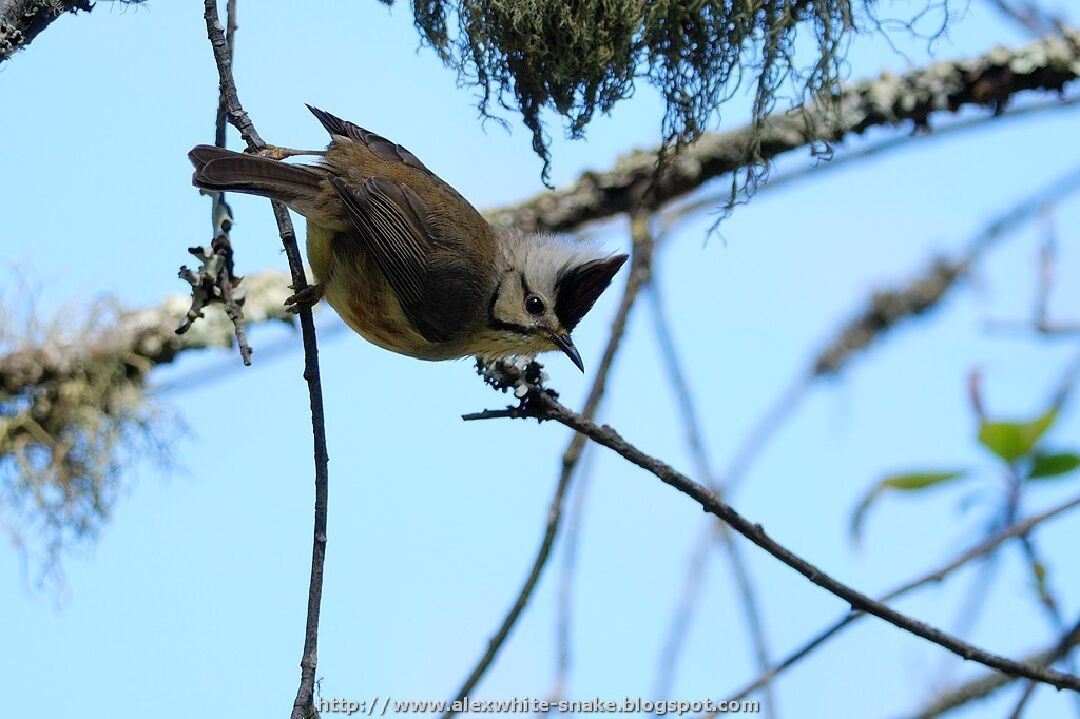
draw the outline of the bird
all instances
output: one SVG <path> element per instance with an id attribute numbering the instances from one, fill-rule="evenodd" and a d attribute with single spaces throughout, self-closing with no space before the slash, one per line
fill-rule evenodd
<path id="1" fill-rule="evenodd" d="M 350 328 L 378 347 L 423 360 L 438 361 L 474 356 L 486 362 L 559 350 L 584 372 L 584 364 L 570 334 L 608 286 L 629 256 L 604 252 L 595 245 L 569 236 L 524 231 L 491 224 L 462 196 L 401 145 L 310 105 L 306 106 L 332 137 L 325 151 L 281 153 L 319 155 L 315 164 L 291 163 L 266 154 L 242 153 L 208 145 L 194 146 L 188 156 L 194 167 L 192 185 L 206 191 L 243 193 L 276 199 L 307 219 L 307 257 L 316 283 L 286 301 L 293 310 L 324 298 Z"/>

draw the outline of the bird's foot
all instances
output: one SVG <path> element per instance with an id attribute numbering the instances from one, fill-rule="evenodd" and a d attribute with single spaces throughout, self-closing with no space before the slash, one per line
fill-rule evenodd
<path id="1" fill-rule="evenodd" d="M 299 150 L 280 147 L 273 145 L 268 145 L 256 153 L 260 156 L 276 160 L 283 160 L 290 157 L 299 156 L 324 155 L 326 151 L 318 150 Z"/>
<path id="2" fill-rule="evenodd" d="M 322 286 L 318 284 L 312 284 L 297 292 L 286 299 L 284 304 L 287 312 L 291 314 L 297 314 L 302 308 L 314 306 L 323 299 L 324 294 L 324 290 Z"/>

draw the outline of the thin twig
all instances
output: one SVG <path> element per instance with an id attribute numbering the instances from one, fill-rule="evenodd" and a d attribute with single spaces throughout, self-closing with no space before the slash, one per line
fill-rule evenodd
<path id="1" fill-rule="evenodd" d="M 655 278 L 647 290 L 652 310 L 654 329 L 664 365 L 675 397 L 696 470 L 708 486 L 722 497 L 724 493 L 712 469 L 692 392 L 681 361 L 664 307 L 660 288 Z M 753 654 L 760 671 L 765 671 L 771 662 L 761 612 L 751 576 L 731 530 L 721 522 L 710 522 L 706 540 L 708 545 L 718 539 L 724 549 L 731 569 L 737 596 L 749 632 Z M 688 572 L 688 580 L 661 656 L 658 682 L 659 698 L 668 697 L 674 674 L 701 583 L 700 573 L 705 570 L 705 556 L 695 549 Z M 777 715 L 775 696 L 769 690 L 764 698 L 765 716 L 771 718 Z"/>
<path id="2" fill-rule="evenodd" d="M 1037 683 L 1029 680 L 1026 684 L 1021 696 L 1015 705 L 1008 719 L 1020 719 L 1022 716 L 1028 702 L 1034 694 Z"/>
<path id="3" fill-rule="evenodd" d="M 1034 37 L 1038 37 L 1056 32 L 1063 26 L 1061 19 L 1055 17 L 1032 0 L 987 0 L 988 4 L 1005 17 Z"/>
<path id="4" fill-rule="evenodd" d="M 834 374 L 844 367 L 856 352 L 863 350 L 904 319 L 924 314 L 941 303 L 982 256 L 1003 238 L 1037 216 L 1047 204 L 1057 202 L 1080 190 L 1080 167 L 1068 171 L 993 218 L 970 239 L 963 254 L 955 261 L 939 261 L 900 289 L 875 292 L 865 309 L 842 327 L 817 355 L 810 370 L 801 370 L 752 428 L 736 450 L 720 479 L 729 493 L 743 481 L 751 464 L 782 422 L 805 396 L 812 382 L 820 377 Z"/>
<path id="5" fill-rule="evenodd" d="M 769 406 L 740 443 L 722 476 L 725 489 L 729 495 L 746 477 L 749 468 L 769 440 L 806 395 L 814 380 L 836 372 L 848 361 L 855 350 L 863 349 L 895 324 L 900 317 L 923 312 L 944 299 L 961 273 L 966 273 L 982 255 L 1003 237 L 1037 216 L 1048 203 L 1058 201 L 1080 189 L 1080 171 L 1075 169 L 1049 183 L 1044 188 L 1022 200 L 991 221 L 969 240 L 966 252 L 958 262 L 949 265 L 935 264 L 928 273 L 919 277 L 901 290 L 878 294 L 867 311 L 843 328 L 818 356 L 812 371 L 799 373 Z M 775 675 L 776 671 L 764 672 L 752 686 L 755 691 Z M 883 308 L 888 308 L 889 322 L 881 321 Z M 692 601 L 684 594 L 681 612 Z M 680 630 L 685 622 L 675 622 L 673 631 Z M 669 637 L 668 650 L 679 643 Z M 814 640 L 806 653 L 814 649 L 818 640 Z M 789 666 L 786 659 L 781 665 L 781 671 Z M 691 572 L 688 582 L 698 582 Z"/>
<path id="6" fill-rule="evenodd" d="M 326 443 L 325 422 L 316 336 L 311 308 L 303 305 L 299 310 L 305 356 L 304 378 L 307 382 L 312 419 L 315 472 L 315 497 L 312 558 L 300 683 L 291 714 L 293 719 L 317 716 L 313 702 L 317 656 L 318 631 L 325 559 L 328 498 L 328 457 Z M 220 96 L 225 100 L 228 117 L 252 150 L 264 149 L 265 145 L 239 101 L 232 71 L 228 43 L 218 16 L 216 0 L 204 0 L 204 16 L 218 71 Z M 294 290 L 299 292 L 307 287 L 303 265 L 291 220 L 284 205 L 276 201 L 271 204 L 288 262 Z"/>
<path id="7" fill-rule="evenodd" d="M 536 558 L 517 597 L 474 668 L 466 679 L 450 704 L 458 703 L 474 689 L 491 665 L 523 611 L 536 586 L 548 560 L 558 532 L 565 495 L 582 452 L 584 441 L 575 433 L 563 455 L 561 472 L 550 504 L 544 533 Z M 650 215 L 636 212 L 631 219 L 631 231 L 633 245 L 630 271 L 600 364 L 597 370 L 582 412 L 586 416 L 594 416 L 602 398 L 610 371 L 624 335 L 627 321 L 640 289 L 648 280 L 651 272 L 652 236 L 649 226 Z M 457 713 L 449 709 L 443 716 L 448 719 Z"/>
<path id="8" fill-rule="evenodd" d="M 916 713 L 911 715 L 909 719 L 934 719 L 976 700 L 985 698 L 1016 680 L 1018 678 L 995 672 L 991 672 L 967 682 L 951 691 L 936 698 Z M 1049 648 L 1024 658 L 1024 664 L 1048 666 L 1068 655 L 1071 650 L 1080 644 L 1080 620 L 1071 629 Z"/>
<path id="9" fill-rule="evenodd" d="M 219 93 L 215 125 L 215 146 L 225 148 L 227 144 L 228 104 L 223 93 Z M 227 0 L 226 7 L 226 25 L 225 36 L 231 72 L 231 62 L 235 54 L 235 33 L 237 29 L 236 0 Z"/>
<path id="10" fill-rule="evenodd" d="M 877 599 L 879 603 L 892 601 L 926 585 L 939 583 L 955 571 L 975 560 L 987 556 L 1005 541 L 1031 532 L 1035 527 L 1080 505 L 1080 495 L 1065 502 L 1010 526 L 965 551 L 936 569 L 898 586 Z M 732 695 L 732 699 L 739 700 L 747 697 L 816 650 L 850 624 L 866 614 L 855 609 L 816 635 L 763 674 L 756 678 L 741 690 Z"/>
<path id="11" fill-rule="evenodd" d="M 701 593 L 701 586 L 712 549 L 716 540 L 712 531 L 706 531 L 700 535 L 690 554 L 681 592 L 672 613 L 667 634 L 661 646 L 655 689 L 657 698 L 661 700 L 670 698 L 677 667 Z M 716 521 L 710 521 L 707 530 L 717 526 Z"/>
<path id="12" fill-rule="evenodd" d="M 175 331 L 178 335 L 188 332 L 196 320 L 204 317 L 204 310 L 210 303 L 220 301 L 224 304 L 224 310 L 234 329 L 234 337 L 244 365 L 250 366 L 253 351 L 247 340 L 245 315 L 243 309 L 246 299 L 246 289 L 235 275 L 234 256 L 230 235 L 233 222 L 232 212 L 225 198 L 225 192 L 201 192 L 212 198 L 211 217 L 213 230 L 212 241 L 209 249 L 198 247 L 190 248 L 189 252 L 203 261 L 197 272 L 181 266 L 180 276 L 192 285 L 191 305 L 184 319 Z M 223 91 L 220 83 L 215 124 L 215 142 L 217 147 L 226 148 L 227 101 Z M 229 30 L 226 43 L 228 52 L 226 56 L 230 72 L 234 46 L 235 22 L 235 0 L 229 0 L 227 6 Z"/>
<path id="13" fill-rule="evenodd" d="M 937 628 L 908 616 L 863 594 L 832 577 L 770 537 L 761 526 L 746 519 L 718 497 L 716 493 L 627 442 L 609 426 L 599 426 L 585 419 L 560 403 L 544 390 L 532 387 L 516 415 L 556 421 L 586 435 L 594 441 L 611 449 L 628 461 L 650 472 L 663 482 L 690 497 L 706 511 L 721 519 L 752 542 L 817 585 L 851 605 L 853 609 L 864 611 L 969 660 L 991 667 L 1007 674 L 1033 679 L 1064 689 L 1080 691 L 1080 677 L 1012 660 L 965 642 Z"/>
<path id="14" fill-rule="evenodd" d="M 238 347 L 245 365 L 251 365 L 252 349 L 246 340 L 245 320 L 242 307 L 234 298 L 232 288 L 233 270 L 231 239 L 229 235 L 233 220 L 231 210 L 225 199 L 225 192 L 213 193 L 212 213 L 215 229 L 215 244 L 221 245 L 216 250 L 225 254 L 227 259 L 219 281 L 222 291 L 226 312 L 234 326 Z M 217 113 L 215 121 L 215 143 L 217 147 L 225 148 L 227 144 L 227 104 L 223 95 L 219 94 Z M 226 42 L 231 73 L 231 63 L 234 56 L 236 23 L 236 0 L 228 0 L 226 6 L 227 27 L 226 34 Z"/>
<path id="15" fill-rule="evenodd" d="M 223 267 L 219 276 L 219 281 L 222 291 L 225 311 L 233 325 L 238 347 L 245 366 L 250 366 L 253 350 L 247 340 L 245 326 L 245 319 L 242 307 L 234 297 L 231 277 L 227 267 Z"/>
<path id="16" fill-rule="evenodd" d="M 587 444 L 579 461 L 578 480 L 574 486 L 574 494 L 566 524 L 560 569 L 556 615 L 556 657 L 555 678 L 548 698 L 555 704 L 565 699 L 572 667 L 573 611 L 574 586 L 577 572 L 581 533 L 592 468 L 595 464 L 595 446 Z"/>
<path id="17" fill-rule="evenodd" d="M 1040 604 L 1046 612 L 1056 635 L 1061 636 L 1066 634 L 1065 622 L 1060 610 L 1058 601 L 1047 585 L 1045 574 L 1045 566 L 1040 557 L 1033 538 L 1028 534 L 1022 534 L 1017 538 L 1021 545 L 1027 562 L 1032 574 L 1032 583 Z M 1036 682 L 1028 680 L 1010 715 L 1010 719 L 1020 719 L 1037 686 Z M 1069 654 L 1062 658 L 1065 669 L 1076 674 L 1076 666 Z M 1080 701 L 1080 694 L 1074 696 L 1075 700 Z"/>
<path id="18" fill-rule="evenodd" d="M 1062 322 L 1051 319 L 1049 315 L 1050 300 L 1053 288 L 1057 250 L 1056 224 L 1054 220 L 1054 204 L 1049 203 L 1042 208 L 1044 230 L 1038 265 L 1036 299 L 1034 305 L 1033 320 L 1027 321 L 991 320 L 987 322 L 988 328 L 996 330 L 1019 330 L 1025 332 L 1033 331 L 1044 336 L 1066 335 L 1080 332 L 1080 324 L 1073 322 Z"/>

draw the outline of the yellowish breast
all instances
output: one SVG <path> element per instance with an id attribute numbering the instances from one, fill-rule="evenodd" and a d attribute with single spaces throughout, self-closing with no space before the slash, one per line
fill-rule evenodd
<path id="1" fill-rule="evenodd" d="M 343 247 L 338 243 L 359 241 L 354 238 L 334 240 L 338 233 L 308 220 L 307 227 L 307 256 L 316 281 L 322 286 L 326 300 L 348 326 L 370 342 L 385 349 L 422 359 L 439 360 L 459 355 L 452 349 L 429 342 L 412 327 L 389 283 L 370 257 L 357 246 Z"/>

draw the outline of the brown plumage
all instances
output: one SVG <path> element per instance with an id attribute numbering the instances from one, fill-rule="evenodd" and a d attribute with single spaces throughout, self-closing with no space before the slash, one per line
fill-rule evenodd
<path id="1" fill-rule="evenodd" d="M 319 165 L 300 165 L 200 144 L 188 154 L 195 168 L 193 184 L 205 190 L 254 194 L 279 200 L 308 219 L 307 254 L 320 291 L 349 326 L 373 343 L 393 351 L 432 361 L 472 355 L 491 358 L 560 349 L 582 366 L 569 334 L 610 282 L 627 256 L 606 256 L 586 244 L 570 239 L 494 228 L 467 201 L 403 147 L 355 125 L 308 106 L 333 138 Z"/>

